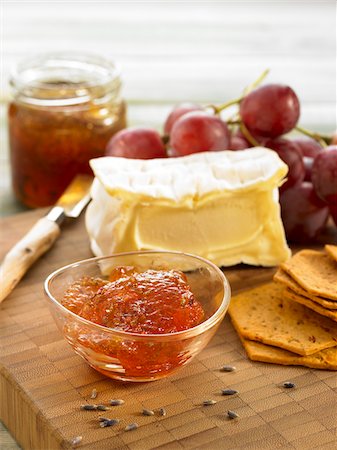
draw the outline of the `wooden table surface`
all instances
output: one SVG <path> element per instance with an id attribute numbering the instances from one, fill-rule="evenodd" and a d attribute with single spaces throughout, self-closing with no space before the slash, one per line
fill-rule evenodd
<path id="1" fill-rule="evenodd" d="M 253 362 L 248 359 L 237 335 L 227 316 L 209 344 L 190 364 L 164 379 L 151 383 L 121 383 L 109 379 L 89 367 L 68 345 L 54 322 L 43 294 L 43 281 L 49 273 L 59 267 L 91 255 L 82 217 L 72 223 L 64 224 L 61 235 L 52 249 L 35 264 L 8 298 L 2 303 L 0 319 L 1 348 L 0 353 L 0 416 L 23 447 L 28 450 L 71 449 L 71 439 L 79 435 L 83 437 L 81 448 L 91 450 L 113 449 L 118 450 L 222 449 L 233 450 L 250 448 L 256 450 L 281 448 L 302 450 L 314 448 L 334 450 L 336 445 L 337 412 L 336 407 L 336 372 Z M 275 269 L 243 266 L 225 269 L 233 294 L 271 279 Z M 0 220 L 1 244 L 5 252 L 44 212 L 37 210 Z M 105 413 L 98 411 L 80 411 L 80 404 L 91 403 L 90 395 L 94 387 L 98 392 L 97 403 L 107 404 L 110 398 L 123 398 L 126 404 Z M 102 429 L 98 426 L 98 417 L 102 415 L 120 418 L 121 423 L 114 428 Z M 163 407 L 167 410 L 167 416 L 144 417 L 141 413 L 143 408 L 156 410 Z M 231 388 L 239 391 L 238 395 L 231 397 L 221 396 L 222 388 Z M 123 428 L 131 422 L 139 422 L 139 429 L 128 433 Z M 225 363 L 236 367 L 235 372 L 227 373 L 219 370 Z M 234 410 L 241 418 L 231 421 L 227 417 L 227 410 Z M 282 388 L 284 381 L 293 381 L 297 387 L 292 390 Z M 202 402 L 210 398 L 217 401 L 215 405 L 203 408 Z M 337 242 L 337 233 L 333 232 L 327 238 L 330 243 Z"/>
<path id="2" fill-rule="evenodd" d="M 8 81 L 10 71 L 22 58 L 42 52 L 73 50 L 97 53 L 118 62 L 122 69 L 124 85 L 123 93 L 129 105 L 128 116 L 130 124 L 145 124 L 161 129 L 163 121 L 175 103 L 188 100 L 205 104 L 222 102 L 234 97 L 267 67 L 271 68 L 270 81 L 287 83 L 296 90 L 302 103 L 301 125 L 324 132 L 331 132 L 336 126 L 336 82 L 335 1 L 230 1 L 203 2 L 199 1 L 156 1 L 67 2 L 47 1 L 42 3 L 30 1 L 16 2 L 5 0 L 1 2 L 2 25 L 0 120 L 0 216 L 8 216 L 26 209 L 15 200 L 11 191 L 6 112 L 10 96 Z M 18 448 L 0 423 L 0 448 Z"/>

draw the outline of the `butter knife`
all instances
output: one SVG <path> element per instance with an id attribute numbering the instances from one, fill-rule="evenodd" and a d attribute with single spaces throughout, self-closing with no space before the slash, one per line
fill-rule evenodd
<path id="1" fill-rule="evenodd" d="M 22 239 L 16 243 L 6 255 L 0 267 L 0 303 L 7 297 L 35 261 L 48 250 L 49 250 L 60 234 L 60 226 L 66 217 L 77 218 L 90 200 L 90 189 L 93 178 L 88 175 L 78 175 L 69 185 L 52 209 L 34 225 Z"/>

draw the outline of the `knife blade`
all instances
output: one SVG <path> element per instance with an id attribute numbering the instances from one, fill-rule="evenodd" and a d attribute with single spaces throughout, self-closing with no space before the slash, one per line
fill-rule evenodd
<path id="1" fill-rule="evenodd" d="M 93 177 L 88 175 L 78 175 L 73 180 L 50 211 L 36 223 L 20 241 L 16 243 L 6 255 L 0 267 L 0 303 L 8 296 L 34 262 L 52 246 L 60 234 L 60 226 L 66 217 L 77 218 L 90 200 L 90 190 Z"/>

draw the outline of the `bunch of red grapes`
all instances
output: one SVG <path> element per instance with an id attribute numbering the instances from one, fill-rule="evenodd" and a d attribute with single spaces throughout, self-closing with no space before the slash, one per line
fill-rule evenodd
<path id="1" fill-rule="evenodd" d="M 165 120 L 163 137 L 153 128 L 130 128 L 122 130 L 112 137 L 106 148 L 106 155 L 141 159 L 160 158 L 182 156 L 203 151 L 238 150 L 247 150 L 255 146 L 261 146 L 274 150 L 288 166 L 287 180 L 280 188 L 281 213 L 288 241 L 302 243 L 315 239 L 324 228 L 330 213 L 337 227 L 337 144 L 337 139 L 332 137 L 328 143 L 319 135 L 297 128 L 314 137 L 283 137 L 296 128 L 300 114 L 300 105 L 297 95 L 290 87 L 279 84 L 269 84 L 251 90 L 238 99 L 219 106 L 203 107 L 199 105 L 186 103 L 176 106 Z M 231 119 L 223 120 L 220 115 L 221 110 L 236 103 L 239 111 Z"/>

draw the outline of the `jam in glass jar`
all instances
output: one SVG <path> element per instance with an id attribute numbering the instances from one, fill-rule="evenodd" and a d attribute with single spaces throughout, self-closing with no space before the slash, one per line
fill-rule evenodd
<path id="1" fill-rule="evenodd" d="M 10 81 L 13 93 L 13 99 L 9 105 L 8 116 L 12 184 L 16 197 L 28 207 L 39 207 L 53 205 L 77 173 L 91 173 L 88 160 L 104 155 L 106 144 L 113 134 L 126 126 L 126 106 L 120 95 L 121 82 L 119 72 L 114 64 L 100 57 L 79 54 L 56 53 L 36 57 L 21 63 L 13 74 Z"/>

